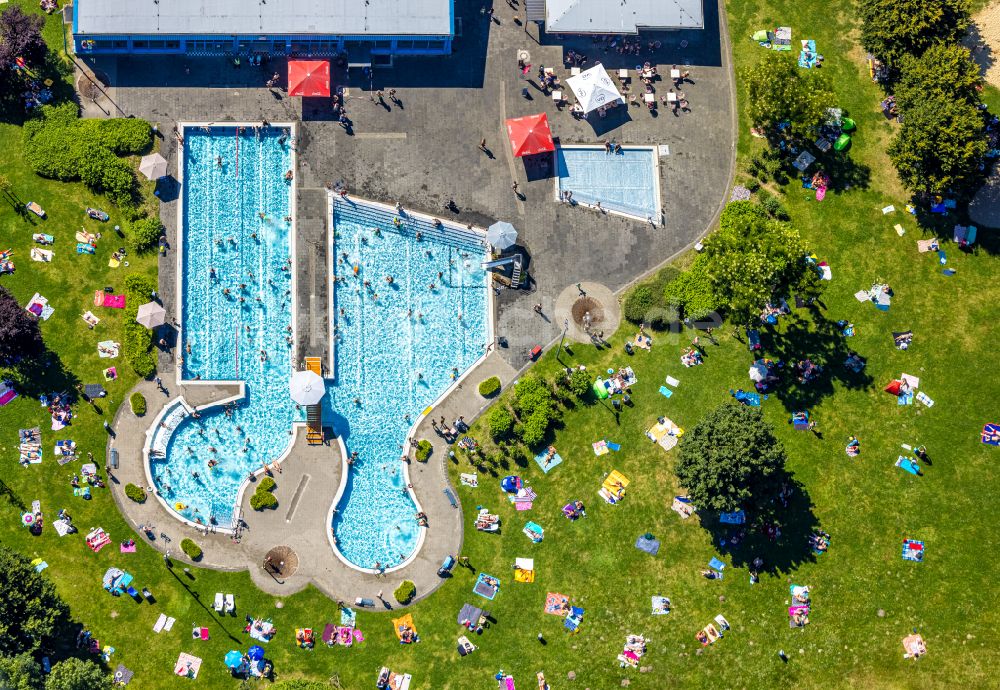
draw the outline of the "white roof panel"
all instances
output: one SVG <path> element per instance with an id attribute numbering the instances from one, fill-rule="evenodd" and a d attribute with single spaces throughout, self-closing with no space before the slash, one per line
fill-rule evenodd
<path id="1" fill-rule="evenodd" d="M 636 33 L 638 29 L 704 28 L 704 21 L 702 0 L 546 0 L 546 31 L 556 33 Z"/>
<path id="2" fill-rule="evenodd" d="M 451 34 L 451 0 L 159 0 L 76 0 L 77 33 L 89 35 L 111 34 L 264 35 L 292 34 L 345 35 L 423 35 L 443 36 Z"/>

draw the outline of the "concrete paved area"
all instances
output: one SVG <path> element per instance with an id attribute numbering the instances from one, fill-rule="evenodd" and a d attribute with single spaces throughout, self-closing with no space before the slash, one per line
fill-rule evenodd
<path id="1" fill-rule="evenodd" d="M 707 30 L 665 33 L 643 39 L 663 41 L 653 54 L 626 56 L 591 38 L 535 37 L 511 21 L 514 11 L 501 3 L 495 10 L 501 24 L 492 26 L 473 3 L 458 3 L 460 34 L 453 57 L 397 59 L 393 68 L 376 68 L 372 82 L 334 68 L 334 84 L 348 88 L 345 100 L 353 126 L 347 131 L 335 121 L 327 101 L 293 99 L 262 87 L 272 72 L 285 73 L 284 60 L 275 59 L 263 69 L 235 69 L 223 58 L 146 57 L 88 58 L 89 68 L 107 78 L 103 108 L 87 108 L 87 116 L 126 113 L 158 123 L 163 154 L 176 171 L 178 152 L 169 130 L 178 121 L 299 121 L 297 187 L 298 360 L 307 355 L 327 356 L 326 185 L 343 178 L 352 194 L 486 227 L 498 219 L 511 221 L 519 229 L 519 246 L 526 254 L 527 287 L 500 292 L 496 328 L 502 344 L 433 414 L 451 420 L 461 414 L 471 421 L 488 403 L 475 390 L 480 380 L 496 374 L 506 386 L 529 361 L 530 348 L 557 340 L 561 332 L 559 295 L 572 294 L 577 283 L 603 285 L 607 303 L 629 283 L 696 242 L 712 227 L 726 197 L 734 160 L 735 123 L 733 87 L 724 19 L 716 5 L 705 4 Z M 392 590 L 401 578 L 412 579 L 423 597 L 438 584 L 434 572 L 446 553 L 458 554 L 462 540 L 461 512 L 446 502 L 448 448 L 432 429 L 421 427 L 416 434 L 433 442 L 435 451 L 428 464 L 412 463 L 410 479 L 430 521 L 430 534 L 414 563 L 384 580 L 355 572 L 338 562 L 325 540 L 325 513 L 339 484 L 340 460 L 334 447 L 296 446 L 278 478 L 278 511 L 246 517 L 248 525 L 239 544 L 222 535 L 199 535 L 165 513 L 154 500 L 138 506 L 122 496 L 127 481 L 146 485 L 140 454 L 146 426 L 167 399 L 147 382 L 139 386 L 150 402 L 147 418 L 137 421 L 124 406 L 115 425 L 121 465 L 115 495 L 132 524 L 154 524 L 160 548 L 177 557 L 179 539 L 187 534 L 206 546 L 205 563 L 219 568 L 248 569 L 265 592 L 292 592 L 311 580 L 332 597 L 346 600 Z M 664 223 L 661 227 L 556 202 L 551 169 L 512 157 L 503 126 L 505 118 L 546 111 L 555 137 L 566 143 L 658 144 L 670 147 L 659 166 Z M 644 107 L 631 107 L 602 120 L 576 121 L 519 72 L 515 59 L 522 48 L 531 52 L 532 74 L 542 65 L 553 67 L 564 82 L 571 72 L 562 60 L 569 48 L 589 56 L 588 66 L 600 61 L 612 72 L 650 60 L 666 76 L 672 63 L 688 65 L 694 82 L 683 86 L 694 112 L 677 116 L 662 108 L 654 118 Z M 290 545 L 301 559 L 297 573 L 282 584 L 262 571 L 259 562 L 268 548 Z M 176 244 L 178 184 L 167 177 L 157 186 L 169 243 Z M 171 317 L 178 318 L 175 257 L 171 252 L 160 264 L 160 293 Z M 397 89 L 400 102 L 381 106 L 368 96 L 370 89 Z M 160 356 L 160 377 L 171 382 L 175 363 L 169 350 Z M 199 395 L 226 397 L 232 393 L 200 387 Z M 671 87 L 669 80 L 656 83 L 658 96 Z M 477 148 L 485 137 L 490 155 Z M 545 319 L 533 311 L 541 302 Z M 457 212 L 444 208 L 453 199 Z M 510 190 L 516 180 L 520 196 Z"/>

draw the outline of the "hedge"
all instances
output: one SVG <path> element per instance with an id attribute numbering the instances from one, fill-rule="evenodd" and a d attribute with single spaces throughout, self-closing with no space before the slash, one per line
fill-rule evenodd
<path id="1" fill-rule="evenodd" d="M 202 548 L 192 540 L 188 538 L 185 538 L 181 541 L 180 548 L 191 560 L 196 561 L 200 560 L 203 554 Z"/>
<path id="2" fill-rule="evenodd" d="M 146 217 L 142 217 L 131 223 L 128 239 L 132 249 L 138 253 L 146 252 L 157 248 L 159 239 L 163 232 L 163 226 L 158 218 Z"/>
<path id="3" fill-rule="evenodd" d="M 129 483 L 125 485 L 125 495 L 130 499 L 138 503 L 143 503 L 147 497 L 145 490 L 135 484 Z"/>
<path id="4" fill-rule="evenodd" d="M 143 416 L 147 410 L 146 400 L 142 394 L 138 392 L 134 392 L 130 397 L 130 406 L 133 413 L 137 416 Z"/>
<path id="5" fill-rule="evenodd" d="M 257 484 L 256 493 L 266 492 L 275 490 L 276 484 L 275 480 L 272 477 L 266 476 Z"/>
<path id="6" fill-rule="evenodd" d="M 645 285 L 639 285 L 629 292 L 623 303 L 623 314 L 628 321 L 636 324 L 640 324 L 645 322 L 649 313 L 657 304 L 657 298 L 655 293 L 651 286 Z"/>
<path id="7" fill-rule="evenodd" d="M 495 376 L 483 380 L 479 385 L 478 390 L 480 395 L 487 398 L 496 394 L 501 389 L 501 383 L 499 378 Z"/>
<path id="8" fill-rule="evenodd" d="M 418 462 L 426 462 L 431 455 L 433 448 L 431 443 L 425 439 L 419 440 L 415 455 Z"/>
<path id="9" fill-rule="evenodd" d="M 500 440 L 507 437 L 514 428 L 515 420 L 512 413 L 506 405 L 498 402 L 490 411 L 488 418 L 488 426 L 491 437 L 494 441 Z"/>
<path id="10" fill-rule="evenodd" d="M 250 500 L 250 504 L 252 509 L 259 511 L 270 508 L 272 509 L 277 507 L 278 502 L 272 493 L 265 491 L 261 492 L 259 491 L 254 493 Z"/>
<path id="11" fill-rule="evenodd" d="M 123 354 L 126 361 L 141 378 L 148 378 L 156 371 L 156 358 L 152 351 L 154 340 L 153 332 L 135 321 L 139 307 L 149 301 L 152 293 L 156 288 L 155 284 L 145 276 L 133 274 L 127 277 L 124 282 L 124 293 L 126 297 L 125 317 L 123 340 Z"/>
<path id="12" fill-rule="evenodd" d="M 414 597 L 416 593 L 415 585 L 412 581 L 404 580 L 394 592 L 395 599 L 401 604 L 408 604 Z"/>

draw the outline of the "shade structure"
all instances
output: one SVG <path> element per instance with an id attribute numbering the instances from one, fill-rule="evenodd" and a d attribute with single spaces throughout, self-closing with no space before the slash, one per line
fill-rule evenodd
<path id="1" fill-rule="evenodd" d="M 622 96 L 602 64 L 598 64 L 591 68 L 567 79 L 567 84 L 574 94 L 585 113 L 589 112 L 601 106 L 611 106 L 622 100 Z"/>
<path id="2" fill-rule="evenodd" d="M 247 657 L 252 661 L 258 661 L 264 658 L 265 652 L 263 648 L 258 645 L 255 645 L 250 647 L 247 653 Z"/>
<path id="3" fill-rule="evenodd" d="M 241 665 L 243 656 L 239 651 L 231 650 L 225 655 L 224 662 L 227 667 L 231 669 L 236 669 Z"/>
<path id="4" fill-rule="evenodd" d="M 318 97 L 330 97 L 330 62 L 323 60 L 290 60 L 288 64 L 288 95 L 293 96 Z"/>
<path id="5" fill-rule="evenodd" d="M 750 368 L 748 373 L 751 380 L 755 382 L 761 382 L 768 376 L 768 370 L 763 361 L 756 361 Z"/>
<path id="6" fill-rule="evenodd" d="M 154 302 L 150 302 L 139 307 L 137 314 L 136 321 L 142 325 L 151 329 L 156 327 L 165 323 L 166 317 L 166 312 L 161 304 Z"/>
<path id="7" fill-rule="evenodd" d="M 154 153 L 143 157 L 140 162 L 139 170 L 147 179 L 154 180 L 164 177 L 167 173 L 168 163 L 159 153 Z"/>
<path id="8" fill-rule="evenodd" d="M 517 237 L 517 232 L 513 225 L 505 221 L 500 221 L 490 226 L 487 231 L 486 238 L 487 243 L 496 249 L 503 250 L 509 248 L 515 244 Z"/>
<path id="9" fill-rule="evenodd" d="M 322 377 L 314 372 L 307 370 L 294 372 L 291 378 L 290 385 L 290 391 L 292 399 L 297 403 L 303 405 L 313 405 L 318 403 L 323 397 L 325 393 L 325 383 Z"/>
<path id="10" fill-rule="evenodd" d="M 515 157 L 555 151 L 555 147 L 546 114 L 542 113 L 523 117 L 507 119 L 506 127 Z"/>

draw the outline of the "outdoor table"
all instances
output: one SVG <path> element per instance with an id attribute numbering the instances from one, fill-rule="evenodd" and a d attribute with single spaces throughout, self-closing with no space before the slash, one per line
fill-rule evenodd
<path id="1" fill-rule="evenodd" d="M 580 75 L 581 71 L 579 67 L 572 67 L 571 70 L 571 76 L 575 76 Z"/>
<path id="2" fill-rule="evenodd" d="M 673 102 L 677 101 L 677 95 L 676 93 L 671 91 L 667 93 L 667 98 L 668 102 Z"/>
<path id="3" fill-rule="evenodd" d="M 553 75 L 554 73 L 554 69 L 550 67 L 546 67 L 545 69 L 544 67 L 544 74 L 549 75 Z"/>
<path id="4" fill-rule="evenodd" d="M 559 103 L 563 100 L 561 91 L 553 91 L 551 95 L 554 102 Z"/>
<path id="5" fill-rule="evenodd" d="M 644 101 L 648 103 L 654 103 L 655 101 L 655 95 L 651 93 L 648 93 L 644 94 Z"/>
<path id="6" fill-rule="evenodd" d="M 671 79 L 676 80 L 681 78 L 681 73 L 679 69 L 671 69 L 670 74 Z"/>
<path id="7" fill-rule="evenodd" d="M 628 78 L 628 70 L 626 69 L 619 69 L 618 74 L 618 75 L 621 79 L 625 79 Z"/>

